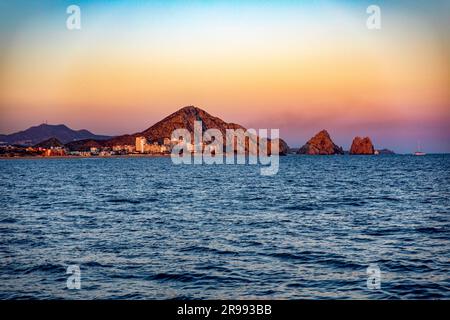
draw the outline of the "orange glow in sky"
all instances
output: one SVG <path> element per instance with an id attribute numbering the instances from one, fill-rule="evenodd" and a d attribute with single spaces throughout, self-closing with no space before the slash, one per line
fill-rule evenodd
<path id="1" fill-rule="evenodd" d="M 365 25 L 367 15 L 363 7 L 329 5 L 317 7 L 284 7 L 268 8 L 249 5 L 239 9 L 223 5 L 135 8 L 82 6 L 82 30 L 68 31 L 64 26 L 65 12 L 61 17 L 53 10 L 45 17 L 32 15 L 2 44 L 0 54 L 0 133 L 11 133 L 42 122 L 63 123 L 74 129 L 88 129 L 96 133 L 113 135 L 141 131 L 185 105 L 195 105 L 227 121 L 258 128 L 280 128 L 281 135 L 292 146 L 302 145 L 313 133 L 326 128 L 345 149 L 355 135 L 371 135 L 379 146 L 397 149 L 414 147 L 418 138 L 439 151 L 450 152 L 449 134 L 450 114 L 450 69 L 448 40 L 436 31 L 431 19 L 418 16 L 416 11 L 403 14 L 394 8 L 383 10 L 383 26 L 381 30 L 368 30 Z"/>

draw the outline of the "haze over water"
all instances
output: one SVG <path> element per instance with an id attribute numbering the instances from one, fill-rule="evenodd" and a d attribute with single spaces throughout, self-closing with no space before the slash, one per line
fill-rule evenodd
<path id="1" fill-rule="evenodd" d="M 41 299 L 68 298 L 72 299 L 255 298 L 354 298 L 425 299 L 450 298 L 450 220 L 449 155 L 430 155 L 419 157 L 394 155 L 387 156 L 290 156 L 281 158 L 279 174 L 270 177 L 260 176 L 260 166 L 242 165 L 174 165 L 167 157 L 141 158 L 21 159 L 0 161 L 0 273 L 0 299 L 36 298 Z M 66 267 L 73 264 L 79 265 L 81 270 L 81 290 L 66 290 Z M 366 286 L 368 264 L 377 264 L 381 271 L 381 290 L 369 290 Z"/>

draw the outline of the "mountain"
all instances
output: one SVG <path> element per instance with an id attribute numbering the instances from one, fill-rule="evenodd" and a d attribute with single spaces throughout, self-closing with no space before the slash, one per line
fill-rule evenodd
<path id="1" fill-rule="evenodd" d="M 344 154 L 342 147 L 337 146 L 332 140 L 329 134 L 326 130 L 322 130 L 313 137 L 304 145 L 297 151 L 298 154 L 313 155 L 325 155 Z"/>
<path id="2" fill-rule="evenodd" d="M 350 154 L 357 155 L 373 155 L 375 151 L 374 147 L 370 138 L 368 137 L 363 138 L 359 137 L 355 137 L 352 143 L 350 151 Z"/>
<path id="3" fill-rule="evenodd" d="M 194 121 L 202 121 L 203 132 L 209 129 L 216 129 L 220 130 L 225 138 L 226 129 L 240 129 L 247 130 L 243 126 L 233 123 L 228 123 L 217 117 L 211 115 L 202 109 L 192 106 L 188 106 L 182 108 L 166 117 L 144 131 L 130 135 L 118 136 L 104 142 L 104 145 L 108 146 L 119 145 L 134 145 L 136 136 L 144 136 L 150 141 L 161 141 L 165 138 L 171 138 L 172 132 L 177 129 L 185 128 L 192 133 L 194 132 Z M 279 141 L 279 149 L 280 154 L 287 154 L 288 150 L 287 144 L 281 138 Z"/>
<path id="4" fill-rule="evenodd" d="M 73 130 L 63 124 L 55 125 L 42 124 L 40 125 L 31 127 L 23 131 L 7 135 L 0 135 L 0 143 L 24 145 L 34 145 L 38 143 L 51 138 L 55 138 L 64 144 L 73 141 L 85 139 L 89 139 L 104 140 L 112 138 L 110 136 L 96 135 L 87 130 Z"/>
<path id="5" fill-rule="evenodd" d="M 219 129 L 225 136 L 225 129 L 241 129 L 245 130 L 245 128 L 239 125 L 232 123 L 227 123 L 219 118 L 213 116 L 201 109 L 193 106 L 187 106 L 179 110 L 160 121 L 155 124 L 141 133 L 144 136 L 153 141 L 164 137 L 170 138 L 172 133 L 175 129 L 184 128 L 190 132 L 194 132 L 194 121 L 202 121 L 203 132 L 209 129 Z"/>
<path id="6" fill-rule="evenodd" d="M 159 141 L 165 138 L 171 138 L 172 133 L 174 130 L 184 128 L 193 134 L 194 128 L 194 120 L 202 121 L 203 131 L 213 128 L 218 129 L 225 135 L 225 129 L 237 129 L 239 128 L 245 130 L 245 128 L 239 125 L 225 122 L 219 118 L 213 116 L 201 109 L 193 106 L 188 106 L 180 109 L 155 124 L 144 131 L 129 135 L 124 135 L 115 137 L 105 142 L 105 144 L 109 146 L 116 145 L 134 145 L 136 136 L 144 136 L 150 141 Z"/>
<path id="7" fill-rule="evenodd" d="M 49 149 L 53 148 L 64 147 L 64 144 L 60 142 L 57 138 L 52 137 L 33 146 L 36 148 L 42 148 Z"/>

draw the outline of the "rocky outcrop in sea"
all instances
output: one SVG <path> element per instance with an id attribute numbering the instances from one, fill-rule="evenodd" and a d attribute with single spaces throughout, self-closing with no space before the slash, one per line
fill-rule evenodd
<path id="1" fill-rule="evenodd" d="M 298 154 L 311 155 L 325 155 L 344 154 L 342 147 L 337 146 L 332 140 L 329 134 L 326 130 L 322 130 L 313 137 L 303 146 L 297 151 Z"/>
<path id="2" fill-rule="evenodd" d="M 355 137 L 352 143 L 350 150 L 350 154 L 355 155 L 372 155 L 376 152 L 370 138 L 368 137 L 360 138 L 362 137 Z"/>

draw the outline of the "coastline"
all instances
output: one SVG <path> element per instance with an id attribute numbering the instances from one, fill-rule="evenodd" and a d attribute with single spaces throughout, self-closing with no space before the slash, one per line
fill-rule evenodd
<path id="1" fill-rule="evenodd" d="M 170 157 L 169 153 L 168 155 L 162 154 L 128 154 L 126 155 L 122 155 L 100 156 L 72 156 L 68 155 L 62 156 L 34 156 L 12 157 L 0 157 L 0 160 L 17 160 L 22 159 L 26 160 L 37 159 L 43 160 L 48 159 L 87 159 L 91 158 L 93 159 L 100 158 L 104 159 L 105 158 L 143 158 L 166 157 Z"/>
<path id="2" fill-rule="evenodd" d="M 129 154 L 125 155 L 98 156 L 72 156 L 68 155 L 62 156 L 30 156 L 4 157 L 0 156 L 0 160 L 31 160 L 36 159 L 40 160 L 61 159 L 102 159 L 115 158 L 113 159 L 122 158 L 149 158 L 170 157 L 170 154 Z M 313 155 L 293 154 L 289 154 L 285 156 L 311 157 L 327 157 L 334 156 L 343 157 L 348 156 L 355 157 L 353 156 L 370 157 L 403 156 L 416 156 L 413 154 L 396 154 L 374 155 L 351 155 L 347 154 L 343 155 Z M 430 153 L 426 156 L 450 155 L 450 153 Z"/>

